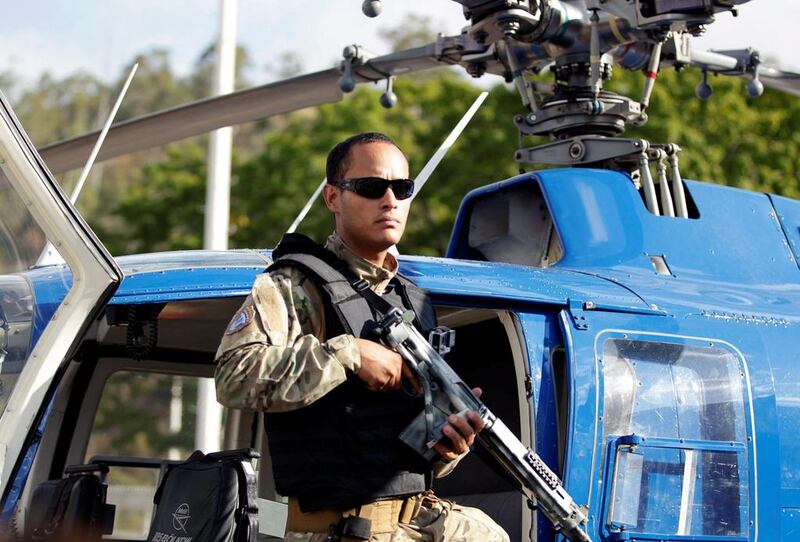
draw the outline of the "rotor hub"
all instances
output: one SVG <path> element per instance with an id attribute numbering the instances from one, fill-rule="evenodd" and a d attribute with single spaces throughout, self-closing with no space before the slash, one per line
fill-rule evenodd
<path id="1" fill-rule="evenodd" d="M 590 89 L 591 69 L 591 63 L 583 54 L 581 57 L 560 59 L 558 63 L 551 67 L 551 71 L 554 75 L 557 83 L 560 87 L 573 90 L 586 89 Z M 600 77 L 602 81 L 608 81 L 613 76 L 613 67 L 608 56 L 604 55 L 600 63 Z"/>
<path id="2" fill-rule="evenodd" d="M 623 132 L 626 124 L 640 115 L 641 109 L 638 103 L 626 97 L 607 91 L 602 91 L 596 95 L 589 90 L 560 92 L 544 100 L 536 111 L 524 116 L 518 116 L 515 121 L 520 132 L 526 135 L 549 135 L 555 139 L 563 139 L 583 135 L 616 136 Z"/>

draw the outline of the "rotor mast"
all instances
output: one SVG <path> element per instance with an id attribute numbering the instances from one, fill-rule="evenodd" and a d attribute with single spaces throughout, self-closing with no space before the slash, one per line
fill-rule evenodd
<path id="1" fill-rule="evenodd" d="M 514 118 L 521 136 L 548 136 L 550 142 L 516 150 L 515 157 L 519 163 L 609 168 L 629 172 L 636 183 L 641 182 L 648 206 L 652 213 L 675 215 L 673 200 L 683 202 L 682 183 L 673 183 L 679 190 L 674 196 L 666 190 L 667 160 L 674 177 L 679 178 L 676 157 L 681 148 L 674 144 L 652 144 L 648 141 L 619 138 L 628 125 L 640 126 L 647 122 L 647 109 L 663 57 L 678 66 L 690 64 L 688 36 L 701 34 L 719 12 L 732 11 L 749 0 L 496 0 L 453 0 L 463 6 L 465 15 L 471 24 L 465 32 L 482 45 L 494 48 L 496 60 L 501 64 L 501 73 L 508 82 L 514 82 L 527 112 Z M 605 90 L 604 85 L 611 77 L 614 63 L 628 69 L 644 71 L 646 79 L 642 95 L 638 100 Z M 525 73 L 539 73 L 548 66 L 556 81 L 549 86 L 526 79 Z M 661 198 L 656 197 L 655 185 L 649 169 L 652 162 L 657 166 Z M 678 216 L 686 216 L 685 206 L 678 205 Z M 475 70 L 467 66 L 468 73 L 482 73 L 486 68 Z"/>

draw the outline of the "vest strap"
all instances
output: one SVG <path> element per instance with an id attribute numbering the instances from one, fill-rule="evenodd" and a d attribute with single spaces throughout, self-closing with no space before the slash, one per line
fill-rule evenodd
<path id="1" fill-rule="evenodd" d="M 395 306 L 371 290 L 368 282 L 355 274 L 344 261 L 306 236 L 294 233 L 285 235 L 273 252 L 274 262 L 266 271 L 285 266 L 294 266 L 316 279 L 317 284 L 325 290 L 329 297 L 335 311 L 349 334 L 359 336 L 359 330 L 352 329 L 351 321 L 369 321 L 374 320 L 373 308 L 381 316 L 386 314 Z M 435 320 L 431 306 L 421 298 L 424 296 L 412 282 L 398 273 L 393 283 L 404 304 L 415 312 L 417 322 L 421 325 Z M 432 314 L 420 314 L 420 310 L 429 312 Z M 410 295 L 413 289 L 415 296 Z"/>
<path id="2" fill-rule="evenodd" d="M 324 290 L 328 296 L 332 306 L 348 334 L 358 336 L 360 330 L 353 329 L 352 321 L 368 321 L 374 318 L 373 313 L 368 302 L 358 292 L 353 283 L 361 279 L 356 278 L 352 283 L 344 274 L 316 255 L 304 253 L 292 253 L 283 256 L 269 267 L 267 271 L 284 266 L 291 266 L 299 268 L 305 274 L 315 279 L 316 284 Z M 369 283 L 364 282 L 367 288 Z"/>

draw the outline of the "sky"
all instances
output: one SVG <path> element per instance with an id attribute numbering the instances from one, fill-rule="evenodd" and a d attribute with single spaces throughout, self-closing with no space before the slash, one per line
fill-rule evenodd
<path id="1" fill-rule="evenodd" d="M 219 0 L 139 0 L 135 2 L 114 0 L 50 0 L 46 2 L 20 2 L 4 13 L 6 31 L 0 32 L 0 70 L 11 70 L 27 82 L 35 81 L 44 71 L 58 77 L 80 70 L 86 70 L 107 81 L 118 78 L 124 66 L 138 53 L 157 47 L 169 50 L 173 68 L 180 73 L 187 73 L 201 52 L 214 40 L 218 30 Z M 253 83 L 263 83 L 273 77 L 264 67 L 277 64 L 280 54 L 290 52 L 300 57 L 304 70 L 313 71 L 329 67 L 340 57 L 342 47 L 357 42 L 376 53 L 386 53 L 386 45 L 379 36 L 380 29 L 398 27 L 411 12 L 424 16 L 445 34 L 456 34 L 465 23 L 460 5 L 444 0 L 383 0 L 383 14 L 371 20 L 361 13 L 361 0 L 238 0 L 237 39 L 249 52 L 254 62 L 248 74 Z M 742 6 L 739 18 L 723 13 L 705 36 L 694 42 L 696 48 L 738 48 L 750 46 L 760 49 L 763 57 L 777 62 L 783 67 L 800 71 L 799 41 L 796 28 L 800 19 L 800 0 L 753 0 Z"/>

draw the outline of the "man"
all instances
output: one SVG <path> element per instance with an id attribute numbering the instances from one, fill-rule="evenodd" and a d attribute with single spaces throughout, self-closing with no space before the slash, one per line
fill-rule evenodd
<path id="1" fill-rule="evenodd" d="M 434 541 L 451 540 L 508 541 L 507 535 L 482 512 L 437 499 L 429 491 L 431 475 L 444 476 L 470 448 L 484 424 L 475 411 L 463 417 L 452 416 L 443 431 L 446 438 L 435 445 L 440 458 L 431 465 L 396 438 L 425 405 L 416 390 L 418 385 L 398 354 L 375 341 L 370 332 L 376 312 L 360 291 L 368 288 L 396 306 L 415 311 L 417 325 L 424 333 L 436 325 L 428 297 L 408 280 L 397 275 L 397 261 L 388 250 L 402 239 L 413 191 L 406 157 L 393 141 L 383 134 L 365 133 L 351 137 L 334 147 L 328 157 L 324 201 L 334 216 L 335 230 L 323 249 L 305 237 L 286 237 L 274 252 L 275 264 L 255 281 L 251 294 L 230 323 L 217 354 L 216 384 L 219 401 L 228 407 L 264 410 L 277 491 L 290 497 L 286 541 L 365 540 L 384 541 L 417 540 Z"/>

